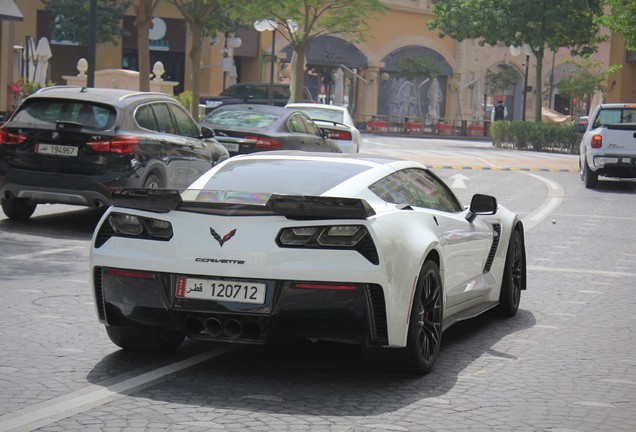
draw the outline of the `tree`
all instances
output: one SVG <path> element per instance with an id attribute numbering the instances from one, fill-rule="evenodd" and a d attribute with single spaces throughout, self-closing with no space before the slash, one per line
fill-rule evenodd
<path id="1" fill-rule="evenodd" d="M 282 35 L 293 48 L 296 58 L 292 72 L 294 87 L 292 91 L 292 102 L 300 102 L 303 94 L 304 76 L 304 68 L 307 51 L 311 40 L 321 36 L 332 35 L 338 35 L 352 42 L 360 41 L 369 28 L 366 21 L 379 13 L 383 13 L 387 10 L 380 0 L 235 0 L 229 8 L 234 15 L 251 27 L 255 20 L 268 19 L 276 23 L 278 32 Z"/>
<path id="2" fill-rule="evenodd" d="M 581 111 L 582 105 L 592 97 L 595 91 L 605 91 L 608 74 L 617 72 L 620 66 L 612 66 L 599 72 L 594 72 L 602 68 L 603 64 L 601 61 L 596 61 L 588 58 L 581 64 L 576 64 L 570 59 L 566 61 L 573 64 L 573 69 L 568 76 L 561 79 L 557 86 L 560 94 L 568 96 L 573 99 L 576 99 L 576 105 L 577 111 Z"/>
<path id="3" fill-rule="evenodd" d="M 56 39 L 69 40 L 84 44 L 88 43 L 88 36 L 89 32 L 88 21 L 90 2 L 83 0 L 42 0 L 46 10 L 51 18 L 51 33 L 56 35 Z M 97 0 L 97 18 L 96 39 L 97 43 L 111 43 L 116 45 L 119 37 L 127 34 L 121 24 L 124 15 L 130 4 L 130 0 Z"/>
<path id="4" fill-rule="evenodd" d="M 519 82 L 519 74 L 510 67 L 502 67 L 500 71 L 496 72 L 489 70 L 486 71 L 485 80 L 486 93 L 492 93 L 495 97 L 498 92 L 501 96 L 508 89 L 512 88 Z"/>
<path id="5" fill-rule="evenodd" d="M 606 4 L 610 7 L 611 13 L 604 16 L 602 22 L 612 31 L 621 35 L 624 39 L 627 45 L 627 48 L 631 50 L 636 50 L 636 0 L 606 0 Z"/>
<path id="6" fill-rule="evenodd" d="M 154 27 L 152 23 L 154 12 L 160 1 L 161 0 L 135 0 L 132 4 L 136 16 L 134 24 L 137 31 L 138 65 L 139 71 L 139 89 L 142 91 L 150 91 L 150 60 L 149 37 L 149 31 Z"/>
<path id="7" fill-rule="evenodd" d="M 189 32 L 191 36 L 192 44 L 189 56 L 191 64 L 192 78 L 192 86 L 193 102 L 191 108 L 191 113 L 195 119 L 199 119 L 198 106 L 198 102 L 200 95 L 200 87 L 199 76 L 201 68 L 201 55 L 203 40 L 209 34 L 206 22 L 219 8 L 219 0 L 167 0 L 178 9 L 187 23 Z"/>
<path id="8" fill-rule="evenodd" d="M 507 46 L 529 44 L 536 59 L 535 93 L 535 121 L 541 122 L 542 67 L 545 50 L 556 50 L 568 47 L 573 55 L 588 55 L 594 52 L 601 38 L 599 34 L 600 24 L 599 17 L 603 16 L 603 0 L 434 0 L 433 18 L 428 24 L 429 28 L 439 30 L 440 37 L 449 36 L 459 41 L 466 39 L 478 39 L 481 44 L 494 46 L 501 42 Z"/>

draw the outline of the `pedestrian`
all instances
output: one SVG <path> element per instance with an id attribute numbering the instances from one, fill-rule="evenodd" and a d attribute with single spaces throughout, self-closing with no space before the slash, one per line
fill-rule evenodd
<path id="1" fill-rule="evenodd" d="M 492 110 L 491 115 L 491 121 L 494 121 L 503 120 L 507 117 L 508 113 L 506 107 L 500 99 Z"/>

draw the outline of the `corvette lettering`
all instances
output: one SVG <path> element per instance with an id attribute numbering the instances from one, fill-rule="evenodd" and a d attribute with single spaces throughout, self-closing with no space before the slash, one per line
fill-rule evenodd
<path id="1" fill-rule="evenodd" d="M 210 258 L 209 258 L 195 258 L 195 262 L 207 262 L 211 263 L 230 264 L 245 264 L 245 260 L 220 259 Z"/>

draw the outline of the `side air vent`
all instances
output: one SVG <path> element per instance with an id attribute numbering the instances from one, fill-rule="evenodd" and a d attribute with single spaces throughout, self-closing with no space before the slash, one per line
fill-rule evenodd
<path id="1" fill-rule="evenodd" d="M 490 249 L 489 254 L 484 267 L 483 273 L 488 273 L 490 270 L 495 257 L 496 252 L 500 241 L 501 233 L 501 228 L 500 224 L 493 224 L 493 242 Z"/>
<path id="2" fill-rule="evenodd" d="M 370 317 L 372 336 L 373 341 L 382 345 L 388 345 L 388 330 L 386 308 L 384 293 L 382 287 L 378 285 L 369 285 L 367 289 L 368 296 Z"/>
<path id="3" fill-rule="evenodd" d="M 106 318 L 105 313 L 102 285 L 102 267 L 95 267 L 93 271 L 94 284 L 95 292 L 95 299 L 97 310 L 98 316 L 100 321 L 105 321 Z"/>

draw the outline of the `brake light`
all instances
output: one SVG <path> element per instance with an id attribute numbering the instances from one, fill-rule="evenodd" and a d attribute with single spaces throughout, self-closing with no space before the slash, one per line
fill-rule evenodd
<path id="1" fill-rule="evenodd" d="M 270 138 L 261 137 L 257 136 L 246 136 L 243 138 L 250 140 L 255 140 L 255 147 L 266 148 L 272 150 L 276 150 L 283 149 L 283 146 L 281 142 Z"/>
<path id="2" fill-rule="evenodd" d="M 23 143 L 27 138 L 26 136 L 17 134 L 13 134 L 8 132 L 5 127 L 0 127 L 0 144 L 5 144 L 18 145 Z"/>
<path id="3" fill-rule="evenodd" d="M 133 153 L 139 142 L 138 136 L 116 136 L 109 140 L 103 140 L 88 142 L 87 145 L 93 150 L 99 152 L 109 152 L 123 154 L 128 154 Z"/>
<path id="4" fill-rule="evenodd" d="M 155 278 L 153 274 L 127 270 L 105 269 L 104 272 L 106 275 L 124 277 L 143 279 L 153 279 Z"/>
<path id="5" fill-rule="evenodd" d="M 350 132 L 345 131 L 333 130 L 328 130 L 328 135 L 330 139 L 345 140 L 352 140 L 352 136 Z"/>
<path id="6" fill-rule="evenodd" d="M 597 149 L 602 147 L 602 135 L 595 135 L 592 137 L 591 144 L 592 148 L 593 148 Z"/>
<path id="7" fill-rule="evenodd" d="M 357 285 L 337 284 L 308 283 L 292 283 L 293 288 L 302 289 L 324 289 L 331 290 L 350 291 L 355 290 L 359 287 Z"/>

